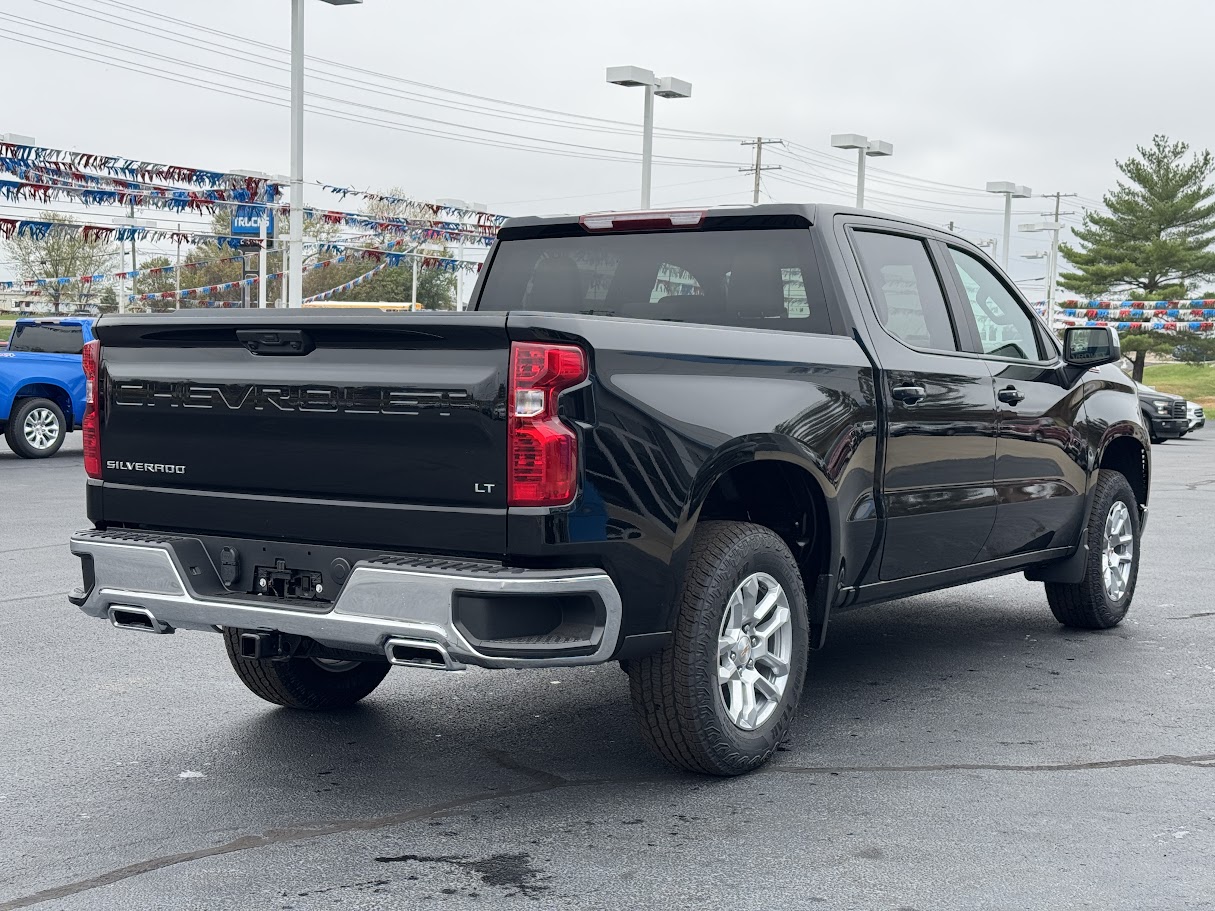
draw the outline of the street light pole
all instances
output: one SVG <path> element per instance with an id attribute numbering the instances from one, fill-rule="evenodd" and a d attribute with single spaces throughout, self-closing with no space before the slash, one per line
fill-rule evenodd
<path id="1" fill-rule="evenodd" d="M 1008 266 L 1011 228 L 1011 204 L 1013 198 L 1027 198 L 1032 196 L 1032 190 L 1028 187 L 1016 184 L 1010 181 L 994 181 L 986 183 L 986 191 L 990 193 L 1001 194 L 1005 196 L 1005 202 L 1001 264 L 1006 270 Z"/>
<path id="2" fill-rule="evenodd" d="M 306 0 L 292 0 L 291 28 L 291 56 L 290 99 L 291 116 L 290 135 L 290 205 L 289 254 L 285 277 L 290 284 L 286 298 L 288 307 L 302 308 L 303 238 L 303 126 L 304 104 L 304 9 Z M 363 0 L 324 0 L 332 6 L 360 4 Z"/>
<path id="3" fill-rule="evenodd" d="M 644 89 L 642 163 L 641 204 L 642 209 L 649 209 L 651 202 L 651 185 L 654 109 L 654 85 L 646 85 Z"/>
<path id="4" fill-rule="evenodd" d="M 856 204 L 857 208 L 863 208 L 864 200 L 865 173 L 866 157 L 864 149 L 857 148 L 857 152 L 858 164 L 857 173 Z"/>
<path id="5" fill-rule="evenodd" d="M 267 225 L 270 210 L 268 204 L 262 210 L 259 228 L 259 234 L 260 246 L 258 256 L 259 265 L 258 294 L 258 309 L 266 309 L 267 291 Z"/>
<path id="6" fill-rule="evenodd" d="M 856 150 L 858 159 L 857 174 L 856 208 L 864 208 L 864 199 L 866 164 L 866 157 L 885 157 L 893 154 L 893 147 L 892 143 L 880 140 L 870 140 L 861 134 L 834 134 L 831 138 L 831 146 L 835 148 Z"/>
<path id="7" fill-rule="evenodd" d="M 291 57 L 290 194 L 289 263 L 286 276 L 289 284 L 287 303 L 289 308 L 302 307 L 303 237 L 303 162 L 304 50 L 304 16 L 305 0 L 292 0 L 291 35 Z"/>
<path id="8" fill-rule="evenodd" d="M 691 96 L 691 84 L 673 77 L 655 77 L 653 71 L 638 67 L 607 67 L 606 82 L 627 87 L 643 87 L 645 91 L 643 119 L 641 200 L 641 208 L 648 209 L 651 204 L 651 180 L 654 118 L 653 105 L 655 96 L 667 98 L 686 98 Z"/>
<path id="9" fill-rule="evenodd" d="M 1052 233 L 1051 247 L 1048 257 L 1047 280 L 1046 322 L 1053 333 L 1054 323 L 1055 273 L 1057 266 L 1058 249 L 1060 233 L 1063 223 L 1056 221 L 1023 224 L 1019 225 L 1019 230 L 1026 232 L 1037 232 L 1048 231 Z"/>

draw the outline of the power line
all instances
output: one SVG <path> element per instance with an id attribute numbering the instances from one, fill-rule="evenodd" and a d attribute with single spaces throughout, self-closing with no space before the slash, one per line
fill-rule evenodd
<path id="1" fill-rule="evenodd" d="M 462 124 L 403 112 L 377 105 L 348 100 L 335 96 L 312 92 L 311 98 L 392 116 L 500 137 L 505 141 L 517 141 L 526 140 L 555 146 L 565 149 L 632 157 L 638 155 L 625 150 L 574 143 Z M 224 78 L 239 79 L 243 87 L 251 82 L 281 92 L 285 88 L 266 80 L 235 77 L 227 70 L 196 63 L 186 63 L 171 56 L 141 49 L 140 57 L 161 60 L 168 64 L 197 70 Z M 121 51 L 132 52 L 131 46 L 55 26 L 43 25 L 51 31 L 97 44 L 107 45 Z M 694 162 L 698 165 L 708 164 L 724 167 L 734 167 L 733 162 L 680 158 L 676 156 L 655 156 L 656 159 L 678 162 Z M 30 21 L 0 11 L 0 19 Z M 44 37 L 21 35 L 42 44 L 51 44 Z M 455 139 L 458 134 L 451 134 L 434 131 L 431 135 L 441 135 Z M 278 100 L 264 92 L 257 94 L 271 102 Z M 335 113 L 333 109 L 314 106 L 320 112 Z M 106 56 L 94 51 L 96 56 Z M 279 100 L 280 106 L 287 103 Z M 42 25 L 34 21 L 35 26 Z"/>
<path id="2" fill-rule="evenodd" d="M 636 125 L 628 122 L 542 107 L 458 90 L 396 76 L 312 55 L 306 55 L 305 59 L 321 65 L 370 76 L 374 78 L 501 106 L 561 117 L 626 128 L 636 135 Z M 119 0 L 93 0 L 99 3 L 147 18 L 163 21 L 198 32 L 215 35 L 221 39 L 220 49 L 230 51 L 234 43 L 261 48 L 283 56 L 289 55 L 289 51 L 276 45 L 212 28 L 200 23 L 147 10 Z M 657 133 L 712 139 L 722 141 L 735 141 L 746 137 L 730 134 L 672 128 L 660 128 Z M 127 27 L 124 20 L 116 24 Z M 58 0 L 58 2 L 72 2 L 72 0 Z"/>
<path id="3" fill-rule="evenodd" d="M 507 142 L 409 126 L 380 118 L 347 116 L 333 109 L 314 104 L 305 104 L 305 110 L 333 119 L 363 125 L 374 125 L 398 132 L 441 138 L 463 143 L 564 157 L 590 160 L 635 163 L 639 155 L 623 150 L 607 149 L 611 154 L 599 154 L 591 147 L 583 147 L 592 151 L 578 151 L 577 147 L 570 149 L 540 147 L 519 142 Z M 108 55 L 91 52 L 86 48 L 72 47 L 45 39 L 0 29 L 0 39 L 10 40 L 25 45 L 34 40 L 42 47 L 77 58 L 84 57 L 121 69 L 236 98 L 255 101 L 277 107 L 289 107 L 288 102 L 250 89 L 236 91 L 142 66 Z M 723 162 L 655 155 L 656 162 L 695 168 L 734 168 L 734 162 Z M 535 142 L 550 142 L 536 137 Z"/>

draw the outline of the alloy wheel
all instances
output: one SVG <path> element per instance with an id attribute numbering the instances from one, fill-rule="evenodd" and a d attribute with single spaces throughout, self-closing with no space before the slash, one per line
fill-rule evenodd
<path id="1" fill-rule="evenodd" d="M 719 698 L 729 720 L 741 730 L 752 731 L 763 725 L 775 712 L 783 697 L 788 683 L 793 644 L 793 626 L 788 597 L 780 584 L 769 573 L 752 573 L 738 586 L 728 600 L 719 632 L 718 655 Z"/>
<path id="2" fill-rule="evenodd" d="M 51 448 L 59 438 L 60 432 L 60 422 L 54 412 L 47 408 L 39 407 L 31 410 L 26 416 L 22 428 L 24 437 L 27 443 L 33 448 L 40 451 Z"/>

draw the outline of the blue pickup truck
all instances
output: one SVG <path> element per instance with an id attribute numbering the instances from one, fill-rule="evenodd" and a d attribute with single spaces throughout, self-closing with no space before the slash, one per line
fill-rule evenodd
<path id="1" fill-rule="evenodd" d="M 94 339 L 92 318 L 34 318 L 17 320 L 7 348 L 0 350 L 0 426 L 12 451 L 20 457 L 30 459 L 49 457 L 59 450 L 68 432 L 78 427 L 84 412 L 86 385 L 81 356 L 84 344 Z"/>

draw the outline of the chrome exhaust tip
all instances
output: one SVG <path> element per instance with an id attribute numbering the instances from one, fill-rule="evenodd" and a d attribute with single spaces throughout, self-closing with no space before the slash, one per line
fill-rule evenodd
<path id="1" fill-rule="evenodd" d="M 119 605 L 111 605 L 108 609 L 107 614 L 113 626 L 117 628 L 159 634 L 169 634 L 175 631 L 167 624 L 157 620 L 149 610 L 133 606 Z"/>
<path id="2" fill-rule="evenodd" d="M 401 666 L 418 667 L 448 671 L 464 671 L 467 667 L 451 657 L 444 646 L 436 642 L 426 640 L 399 638 L 388 639 L 385 645 L 385 653 L 390 664 Z"/>

